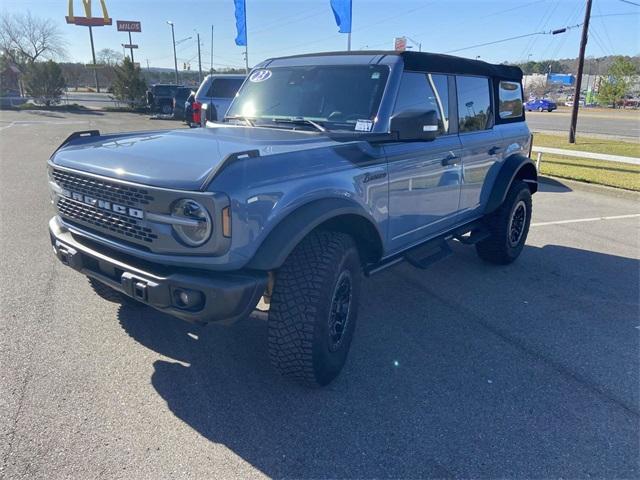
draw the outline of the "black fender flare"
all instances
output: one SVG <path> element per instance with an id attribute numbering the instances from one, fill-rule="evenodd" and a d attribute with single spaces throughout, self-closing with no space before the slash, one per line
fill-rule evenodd
<path id="1" fill-rule="evenodd" d="M 502 164 L 494 182 L 483 213 L 488 214 L 496 210 L 503 203 L 510 188 L 514 180 L 519 179 L 527 183 L 532 194 L 536 192 L 538 188 L 538 177 L 535 165 L 531 159 L 521 154 L 515 154 L 508 157 Z"/>
<path id="2" fill-rule="evenodd" d="M 261 270 L 273 270 L 279 268 L 284 262 L 291 252 L 309 233 L 322 224 L 332 219 L 346 215 L 359 217 L 370 225 L 371 233 L 375 231 L 378 237 L 374 241 L 382 245 L 382 236 L 378 227 L 362 207 L 353 201 L 337 198 L 328 198 L 309 202 L 297 208 L 278 223 L 263 241 L 254 255 L 247 264 L 246 268 Z"/>

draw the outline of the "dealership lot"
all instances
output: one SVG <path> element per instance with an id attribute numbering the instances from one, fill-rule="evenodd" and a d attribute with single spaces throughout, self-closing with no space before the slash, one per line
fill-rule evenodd
<path id="1" fill-rule="evenodd" d="M 143 307 L 111 305 L 94 295 L 83 277 L 58 263 L 52 256 L 46 226 L 52 214 L 46 183 L 46 158 L 72 130 L 99 129 L 103 132 L 174 127 L 178 124 L 137 115 L 88 111 L 84 113 L 0 112 L 0 286 L 0 478 L 104 477 L 108 478 L 387 477 L 639 477 L 639 398 L 638 394 L 640 195 L 548 182 L 534 198 L 534 222 L 525 252 L 513 266 L 495 267 L 482 263 L 471 248 L 454 245 L 455 255 L 423 272 L 402 264 L 366 281 L 359 323 L 348 364 L 339 379 L 326 389 L 306 390 L 281 378 L 269 367 L 266 349 L 266 324 L 258 314 L 232 327 L 188 325 Z"/>

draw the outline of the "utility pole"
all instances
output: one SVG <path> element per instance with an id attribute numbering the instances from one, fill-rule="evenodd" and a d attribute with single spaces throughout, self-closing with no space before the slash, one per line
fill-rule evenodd
<path id="1" fill-rule="evenodd" d="M 93 63 L 94 75 L 96 90 L 97 93 L 100 93 L 100 89 L 99 85 L 97 69 L 95 53 L 93 37 L 92 32 L 92 26 L 90 25 L 87 27 L 89 28 L 90 38 L 92 57 Z"/>
<path id="2" fill-rule="evenodd" d="M 578 63 L 578 67 L 572 111 L 569 135 L 569 143 L 575 143 L 575 137 L 576 131 L 581 88 L 583 70 L 584 66 L 584 60 L 588 36 L 589 23 L 591 14 L 592 0 L 587 0 L 580 47 Z"/>
<path id="3" fill-rule="evenodd" d="M 211 25 L 211 42 L 210 63 L 210 74 L 214 74 L 214 27 L 215 26 Z"/>
<path id="4" fill-rule="evenodd" d="M 347 46 L 347 51 L 351 51 L 351 32 L 348 33 Z"/>
<path id="5" fill-rule="evenodd" d="M 201 55 L 200 40 L 199 33 L 197 33 L 198 51 L 199 78 L 199 83 L 203 82 L 202 81 L 202 70 Z"/>
<path id="6" fill-rule="evenodd" d="M 176 46 L 174 28 L 174 24 L 171 20 L 166 22 L 171 26 L 172 36 L 173 45 L 174 57 L 175 79 L 175 84 L 178 85 L 179 83 L 178 70 L 177 61 Z"/>

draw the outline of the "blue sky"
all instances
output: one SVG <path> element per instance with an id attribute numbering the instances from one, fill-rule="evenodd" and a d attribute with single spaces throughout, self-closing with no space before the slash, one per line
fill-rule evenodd
<path id="1" fill-rule="evenodd" d="M 353 21 L 352 48 L 392 49 L 393 37 L 405 35 L 421 43 L 424 51 L 446 52 L 505 38 L 582 23 L 585 0 L 353 0 Z M 200 32 L 204 70 L 210 65 L 211 24 L 214 24 L 214 64 L 218 67 L 244 65 L 241 48 L 234 45 L 235 29 L 233 0 L 105 0 L 114 26 L 94 28 L 95 49 L 110 48 L 122 51 L 120 45 L 128 41 L 126 34 L 116 31 L 115 20 L 138 20 L 142 22 L 142 33 L 133 35 L 133 41 L 141 46 L 134 54 L 144 67 L 146 59 L 155 67 L 174 67 L 170 28 L 165 22 L 171 19 L 175 24 L 177 40 L 193 37 L 177 46 L 180 69 L 184 62 L 191 61 L 192 69 L 197 69 L 197 47 L 195 31 Z M 338 34 L 328 0 L 246 0 L 250 65 L 268 57 L 318 51 L 346 49 L 346 34 Z M 597 56 L 612 54 L 640 55 L 640 7 L 617 0 L 594 0 L 592 25 L 587 54 Z M 581 29 L 576 28 L 564 34 L 533 36 L 496 44 L 458 51 L 454 54 L 494 62 L 573 57 L 577 55 Z M 91 56 L 87 28 L 65 24 L 64 18 L 67 8 L 67 0 L 2 0 L 2 13 L 28 10 L 57 24 L 66 38 L 70 60 L 88 62 Z M 100 16 L 100 2 L 93 0 L 93 16 Z M 76 14 L 82 11 L 81 0 L 74 0 Z"/>

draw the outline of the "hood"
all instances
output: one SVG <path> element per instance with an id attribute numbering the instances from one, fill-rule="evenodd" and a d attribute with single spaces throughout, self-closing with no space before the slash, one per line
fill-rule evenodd
<path id="1" fill-rule="evenodd" d="M 315 132 L 267 128 L 252 128 L 226 125 L 206 128 L 126 133 L 77 138 L 58 150 L 52 157 L 53 164 L 72 169 L 156 187 L 187 190 L 200 190 L 209 175 L 219 168 L 227 156 L 234 153 L 256 150 L 260 151 L 260 156 L 332 146 L 339 143 Z"/>

